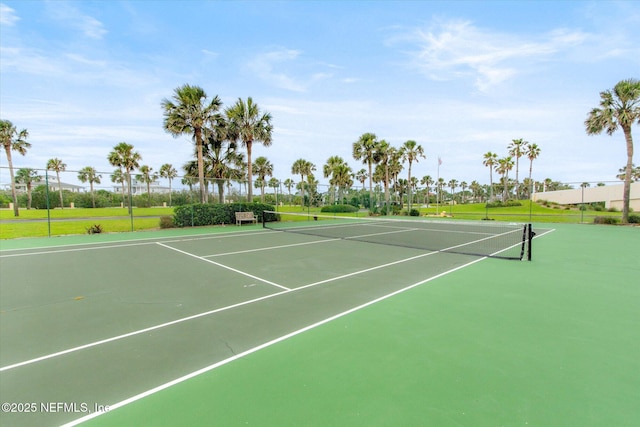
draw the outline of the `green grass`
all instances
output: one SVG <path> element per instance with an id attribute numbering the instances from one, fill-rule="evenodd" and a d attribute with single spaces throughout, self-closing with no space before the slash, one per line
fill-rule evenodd
<path id="1" fill-rule="evenodd" d="M 127 208 L 98 208 L 94 209 L 88 208 L 69 208 L 65 209 L 54 209 L 50 210 L 50 217 L 54 219 L 61 218 L 78 218 L 101 217 L 129 217 L 129 213 Z M 29 210 L 22 208 L 19 212 L 19 217 L 14 216 L 13 210 L 5 209 L 0 210 L 0 220 L 6 220 L 37 219 L 45 219 L 48 217 L 46 209 L 33 209 Z M 133 211 L 134 216 L 148 216 L 169 215 L 173 215 L 173 208 L 154 207 L 152 208 L 134 208 Z"/>
<path id="2" fill-rule="evenodd" d="M 557 205 L 546 206 L 524 200 L 521 206 L 485 209 L 485 203 L 471 204 L 430 206 L 429 208 L 420 208 L 420 215 L 434 215 L 443 213 L 456 219 L 481 220 L 487 217 L 492 220 L 505 221 L 547 223 L 592 223 L 597 216 L 621 219 L 621 213 L 589 210 L 581 211 L 575 208 L 568 210 Z M 50 233 L 53 236 L 77 234 L 86 234 L 88 228 L 95 224 L 101 225 L 105 233 L 132 231 L 131 220 L 127 208 L 99 208 L 95 209 L 75 208 L 73 209 L 54 209 L 50 211 L 51 224 Z M 8 239 L 30 237 L 44 237 L 49 235 L 49 225 L 47 221 L 35 222 L 30 220 L 47 220 L 48 214 L 46 210 L 33 210 L 20 209 L 20 217 L 14 217 L 12 210 L 2 209 L 0 213 L 0 220 L 8 221 L 0 224 L 0 239 Z M 155 208 L 134 208 L 133 231 L 159 229 L 159 219 L 154 217 L 165 215 L 173 215 L 173 208 L 153 207 Z M 347 213 L 321 213 L 321 208 L 317 207 L 310 208 L 297 205 L 285 205 L 277 209 L 282 212 L 307 213 L 321 215 L 348 216 L 358 216 L 367 215 L 367 212 Z M 65 219 L 77 219 L 77 221 L 60 221 Z"/>

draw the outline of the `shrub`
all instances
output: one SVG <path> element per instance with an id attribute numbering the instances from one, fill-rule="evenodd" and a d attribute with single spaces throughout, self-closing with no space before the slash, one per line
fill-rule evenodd
<path id="1" fill-rule="evenodd" d="M 90 234 L 99 234 L 103 232 L 104 231 L 101 225 L 99 224 L 95 224 L 87 228 L 87 233 Z"/>
<path id="2" fill-rule="evenodd" d="M 410 216 L 420 216 L 420 213 L 418 209 L 412 208 L 409 213 Z"/>
<path id="3" fill-rule="evenodd" d="M 614 207 L 612 207 L 606 210 L 609 212 L 618 212 L 618 209 Z"/>
<path id="4" fill-rule="evenodd" d="M 330 205 L 324 206 L 321 208 L 321 212 L 324 213 L 350 213 L 357 212 L 358 208 L 350 204 L 338 204 L 334 205 Z"/>
<path id="5" fill-rule="evenodd" d="M 259 203 L 231 203 L 229 204 L 196 204 L 177 206 L 174 211 L 173 222 L 175 226 L 179 227 L 230 224 L 235 224 L 235 212 L 248 211 L 252 211 L 259 222 L 261 222 L 264 210 L 273 211 L 275 206 Z M 275 220 L 275 215 L 271 214 L 266 220 L 271 221 Z"/>
<path id="6" fill-rule="evenodd" d="M 599 216 L 594 218 L 594 224 L 602 224 L 613 225 L 618 224 L 619 220 L 617 218 L 609 217 L 601 217 Z"/>
<path id="7" fill-rule="evenodd" d="M 640 224 L 640 215 L 629 215 L 628 223 Z"/>
<path id="8" fill-rule="evenodd" d="M 522 205 L 519 201 L 515 200 L 509 200 L 505 202 L 500 201 L 496 201 L 492 202 L 486 204 L 486 208 L 496 208 L 503 207 L 520 206 Z"/>
<path id="9" fill-rule="evenodd" d="M 175 226 L 173 221 L 173 217 L 168 215 L 164 215 L 160 217 L 160 224 L 159 224 L 161 229 L 173 228 Z"/>

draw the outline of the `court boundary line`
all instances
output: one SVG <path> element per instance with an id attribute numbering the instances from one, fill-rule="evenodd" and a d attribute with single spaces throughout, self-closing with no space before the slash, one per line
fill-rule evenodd
<path id="1" fill-rule="evenodd" d="M 151 244 L 169 239 L 166 243 L 170 243 L 191 240 L 203 240 L 213 238 L 242 237 L 243 234 L 265 234 L 269 232 L 261 229 L 255 229 L 253 230 L 220 232 L 213 234 L 202 233 L 191 235 L 187 234 L 180 236 L 154 237 L 148 237 L 137 239 L 135 238 L 127 240 L 117 240 L 110 242 L 90 242 L 43 246 L 34 248 L 24 248 L 4 249 L 0 248 L 0 258 L 15 256 L 19 256 L 38 255 L 59 252 L 63 252 L 64 249 L 60 251 L 53 250 L 22 254 L 3 254 L 3 252 L 14 252 L 36 250 L 41 250 L 73 247 L 82 246 L 82 248 L 74 249 L 66 249 L 66 251 L 86 250 L 86 246 L 95 245 L 101 245 L 97 247 L 88 249 L 99 249 L 115 247 L 124 247 L 138 245 Z"/>
<path id="2" fill-rule="evenodd" d="M 426 279 L 387 294 L 312 324 L 242 352 L 230 357 L 158 386 L 111 405 L 109 405 L 109 412 L 157 393 L 168 388 L 203 374 L 230 363 L 236 360 L 254 353 L 318 327 L 382 301 L 456 271 L 486 259 L 488 257 L 482 257 L 469 262 Z M 84 422 L 98 417 L 106 413 L 106 412 L 95 412 L 62 425 L 61 427 L 73 427 Z"/>
<path id="3" fill-rule="evenodd" d="M 0 368 L 0 372 L 6 371 L 75 352 L 138 335 L 144 333 L 181 323 L 220 312 L 251 304 L 256 302 L 305 289 L 322 284 L 378 269 L 424 257 L 441 253 L 441 251 L 434 251 L 426 253 L 373 267 L 305 285 L 285 291 L 278 292 L 227 306 L 181 318 L 128 333 L 100 340 L 52 353 L 9 365 Z M 469 265 L 487 258 L 489 258 L 485 256 L 449 271 L 454 271 L 459 268 Z M 541 234 L 534 236 L 534 239 L 555 231 L 555 229 L 550 229 Z M 419 283 L 424 283 L 445 274 L 445 272 L 427 279 Z M 210 260 L 203 259 L 205 262 Z"/>

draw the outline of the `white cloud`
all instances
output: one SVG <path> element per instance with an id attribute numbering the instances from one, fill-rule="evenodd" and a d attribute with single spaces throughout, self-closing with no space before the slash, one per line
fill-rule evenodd
<path id="1" fill-rule="evenodd" d="M 53 18 L 64 23 L 70 27 L 81 32 L 86 36 L 93 39 L 102 39 L 107 32 L 102 22 L 92 16 L 86 15 L 78 9 L 67 2 L 56 2 L 48 4 Z"/>
<path id="2" fill-rule="evenodd" d="M 8 6 L 0 2 L 0 24 L 8 26 L 13 26 L 16 22 L 21 19 L 15 14 L 15 10 Z"/>
<path id="3" fill-rule="evenodd" d="M 302 60 L 302 51 L 291 49 L 276 49 L 257 55 L 249 64 L 249 68 L 261 79 L 276 87 L 295 92 L 307 92 L 311 86 L 319 82 L 333 78 L 335 73 L 325 71 L 328 69 L 334 71 L 341 68 L 337 65 L 306 60 Z M 317 67 L 322 69 L 316 72 Z"/>
<path id="4" fill-rule="evenodd" d="M 516 76 L 530 64 L 551 57 L 564 51 L 568 48 L 583 43 L 588 35 L 577 31 L 557 30 L 530 39 L 520 35 L 496 32 L 476 27 L 470 21 L 450 21 L 437 23 L 426 29 L 417 29 L 403 36 L 390 39 L 390 45 L 402 41 L 409 42 L 414 46 L 411 54 L 414 65 L 433 80 L 450 80 L 456 78 L 472 78 L 478 90 L 485 91 Z"/>

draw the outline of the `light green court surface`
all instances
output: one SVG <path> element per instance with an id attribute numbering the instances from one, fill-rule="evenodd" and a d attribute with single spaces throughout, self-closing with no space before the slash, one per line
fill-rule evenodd
<path id="1" fill-rule="evenodd" d="M 245 227 L 242 232 L 180 239 L 140 233 L 152 239 L 115 243 L 113 248 L 91 249 L 93 245 L 10 251 L 1 243 L 2 288 L 0 334 L 0 385 L 2 400 L 84 402 L 115 407 L 87 421 L 85 425 L 354 426 L 432 425 L 437 426 L 640 426 L 640 228 L 573 225 L 554 225 L 555 230 L 534 240 L 533 262 L 484 259 L 354 242 L 311 243 L 315 239 Z M 88 414 L 68 413 L 1 414 L 1 425 L 60 425 Z M 12 368 L 33 358 L 127 334 L 133 335 Z M 82 251 L 24 256 L 10 255 L 76 249 Z M 160 328 L 158 324 L 188 318 Z"/>

